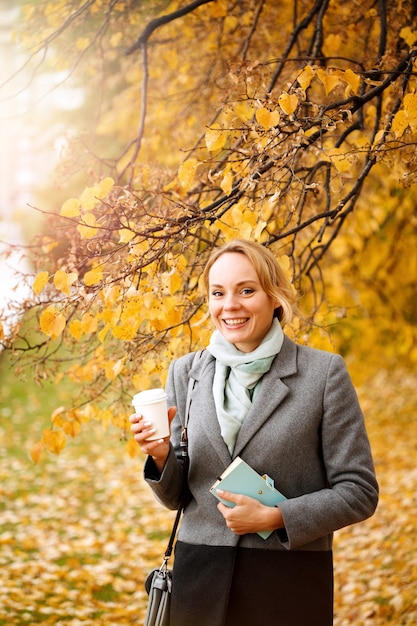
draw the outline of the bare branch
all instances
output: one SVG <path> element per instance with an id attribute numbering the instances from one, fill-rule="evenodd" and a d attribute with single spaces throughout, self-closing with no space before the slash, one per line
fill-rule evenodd
<path id="1" fill-rule="evenodd" d="M 146 45 L 153 32 L 160 27 L 185 15 L 193 11 L 200 6 L 215 1 L 213 0 L 194 0 L 194 1 L 182 8 L 169 14 L 164 15 L 149 22 L 139 37 L 133 45 L 127 49 L 125 54 L 129 55 Z"/>

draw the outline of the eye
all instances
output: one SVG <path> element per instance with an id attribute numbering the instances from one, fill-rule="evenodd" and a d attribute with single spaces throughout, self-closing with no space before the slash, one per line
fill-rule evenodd
<path id="1" fill-rule="evenodd" d="M 253 288 L 247 287 L 243 289 L 242 289 L 241 293 L 244 295 L 249 295 L 253 294 L 255 290 Z"/>
<path id="2" fill-rule="evenodd" d="M 211 292 L 211 296 L 215 297 L 219 297 L 223 295 L 221 291 L 217 289 L 216 289 Z"/>

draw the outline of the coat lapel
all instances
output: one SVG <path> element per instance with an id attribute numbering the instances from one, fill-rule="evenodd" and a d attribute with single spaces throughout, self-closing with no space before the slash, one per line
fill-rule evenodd
<path id="1" fill-rule="evenodd" d="M 247 415 L 238 436 L 233 454 L 233 458 L 239 455 L 250 440 L 275 411 L 288 393 L 288 389 L 283 380 L 287 376 L 294 374 L 297 370 L 296 358 L 297 354 L 297 348 L 295 343 L 286 336 L 280 352 L 274 360 L 268 373 L 263 376 L 259 395 Z M 218 455 L 225 467 L 229 465 L 232 459 L 221 434 L 215 407 L 212 388 L 215 368 L 215 360 L 208 352 L 204 352 L 200 361 L 192 367 L 190 374 L 198 382 L 190 416 L 190 423 L 194 412 L 198 415 L 199 424 L 204 431 L 208 441 Z"/>
<path id="2" fill-rule="evenodd" d="M 192 406 L 190 412 L 190 424 L 194 412 L 199 425 L 203 430 L 208 442 L 213 448 L 219 457 L 224 467 L 228 466 L 232 460 L 226 444 L 222 438 L 214 401 L 213 392 L 212 388 L 215 369 L 215 359 L 209 352 L 205 351 L 199 363 L 191 369 L 190 376 L 195 378 L 197 382 L 195 390 L 195 397 L 192 396 Z"/>
<path id="3" fill-rule="evenodd" d="M 247 444 L 256 434 L 256 433 L 277 409 L 289 392 L 288 388 L 283 379 L 287 376 L 292 375 L 297 371 L 296 357 L 297 353 L 297 345 L 286 336 L 280 352 L 274 360 L 268 373 L 263 377 L 259 394 L 255 402 L 252 406 L 247 415 L 238 436 L 233 454 L 233 458 L 239 455 Z"/>

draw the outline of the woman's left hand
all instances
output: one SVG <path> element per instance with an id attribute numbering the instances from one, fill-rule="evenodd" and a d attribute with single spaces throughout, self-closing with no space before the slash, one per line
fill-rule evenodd
<path id="1" fill-rule="evenodd" d="M 218 495 L 223 499 L 234 503 L 235 507 L 229 507 L 220 502 L 218 503 L 217 508 L 223 516 L 229 529 L 236 534 L 240 535 L 267 530 L 276 530 L 284 527 L 282 515 L 278 507 L 265 506 L 255 499 L 250 497 L 229 492 L 217 490 Z"/>

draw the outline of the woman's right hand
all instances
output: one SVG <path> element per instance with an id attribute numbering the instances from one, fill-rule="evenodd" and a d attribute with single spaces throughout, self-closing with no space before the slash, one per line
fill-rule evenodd
<path id="1" fill-rule="evenodd" d="M 135 441 L 137 442 L 143 453 L 152 457 L 159 471 L 161 472 L 167 459 L 170 447 L 170 437 L 153 440 L 148 438 L 154 434 L 155 430 L 151 424 L 145 421 L 142 415 L 134 413 L 128 418 L 131 423 L 131 428 Z M 170 425 L 176 414 L 176 407 L 170 407 L 168 411 L 168 417 Z"/>

